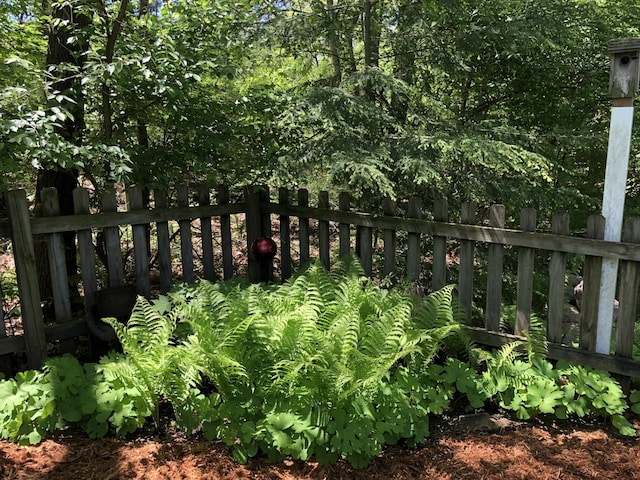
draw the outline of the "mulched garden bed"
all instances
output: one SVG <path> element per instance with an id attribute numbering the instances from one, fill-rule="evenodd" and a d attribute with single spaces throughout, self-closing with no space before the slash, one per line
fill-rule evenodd
<path id="1" fill-rule="evenodd" d="M 31 479 L 63 480 L 172 479 L 233 480 L 237 479 L 284 480 L 304 479 L 315 480 L 347 479 L 351 480 L 458 479 L 526 479 L 531 480 L 554 479 L 608 479 L 623 480 L 640 479 L 640 439 L 621 438 L 604 425 L 532 423 L 522 423 L 485 416 L 472 416 L 434 425 L 433 434 L 424 446 L 414 449 L 397 446 L 386 450 L 365 469 L 355 470 L 343 461 L 331 467 L 323 467 L 313 462 L 287 461 L 281 464 L 272 464 L 265 458 L 253 458 L 244 466 L 233 461 L 228 448 L 218 443 L 186 439 L 176 434 L 128 440 L 105 439 L 93 440 L 74 434 L 62 435 L 31 447 L 20 447 L 7 442 L 0 442 L 0 477 L 4 480 Z"/>

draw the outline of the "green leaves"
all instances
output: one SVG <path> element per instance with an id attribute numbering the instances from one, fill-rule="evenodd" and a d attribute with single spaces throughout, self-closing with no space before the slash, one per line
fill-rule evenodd
<path id="1" fill-rule="evenodd" d="M 234 458 L 242 463 L 261 452 L 276 462 L 286 457 L 330 463 L 344 458 L 355 467 L 365 466 L 386 446 L 405 440 L 411 447 L 424 441 L 429 434 L 429 416 L 443 414 L 453 409 L 481 409 L 489 398 L 522 419 L 551 414 L 558 418 L 593 415 L 608 418 L 623 435 L 635 435 L 635 430 L 624 415 L 628 406 L 619 385 L 607 374 L 562 362 L 554 366 L 539 355 L 541 345 L 531 346 L 535 330 L 527 341 L 507 345 L 494 352 L 480 351 L 480 366 L 445 354 L 445 346 L 461 331 L 451 286 L 421 299 L 403 290 L 383 290 L 364 276 L 356 258 L 347 257 L 329 273 L 318 261 L 282 285 L 251 285 L 237 281 L 180 286 L 153 304 L 139 298 L 128 325 L 112 322 L 125 353 L 107 355 L 97 364 L 80 365 L 72 356 L 50 359 L 42 372 L 29 371 L 0 382 L 0 436 L 25 444 L 36 442 L 65 425 L 77 425 L 93 438 L 111 434 L 123 436 L 140 429 L 151 416 L 159 427 L 158 404 L 169 401 L 175 413 L 175 425 L 189 435 L 200 432 L 207 440 L 220 440 L 233 449 Z M 632 410 L 637 411 L 640 394 L 631 394 Z"/>

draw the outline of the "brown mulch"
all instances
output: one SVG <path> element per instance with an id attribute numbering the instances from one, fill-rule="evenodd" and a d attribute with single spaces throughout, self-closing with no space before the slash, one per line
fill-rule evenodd
<path id="1" fill-rule="evenodd" d="M 45 480 L 189 479 L 218 480 L 254 479 L 265 480 L 335 480 L 474 479 L 576 479 L 621 480 L 640 479 L 640 439 L 621 438 L 608 430 L 586 425 L 560 426 L 539 424 L 520 424 L 507 430 L 467 432 L 462 429 L 443 430 L 429 439 L 425 445 L 415 449 L 393 447 L 386 450 L 365 469 L 355 470 L 344 461 L 330 467 L 323 467 L 313 462 L 287 461 L 281 464 L 272 464 L 265 458 L 251 459 L 245 466 L 234 462 L 227 448 L 217 443 L 189 440 L 176 436 L 152 439 L 122 440 L 110 439 L 90 440 L 77 435 L 61 436 L 31 447 L 20 447 L 7 442 L 0 442 L 0 478 L 4 480 L 32 479 Z"/>

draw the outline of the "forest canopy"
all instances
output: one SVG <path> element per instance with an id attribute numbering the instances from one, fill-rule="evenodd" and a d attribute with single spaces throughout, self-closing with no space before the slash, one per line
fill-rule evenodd
<path id="1" fill-rule="evenodd" d="M 515 209 L 530 205 L 547 213 L 559 208 L 591 214 L 601 200 L 610 112 L 608 42 L 614 38 L 640 36 L 640 6 L 636 0 L 264 0 L 126 0 L 0 1 L 0 191 L 24 185 L 33 190 L 49 185 L 71 185 L 81 179 L 100 190 L 117 181 L 149 187 L 166 186 L 182 179 L 239 185 L 259 182 L 350 190 L 362 207 L 379 208 L 383 197 L 421 196 L 425 204 L 442 195 L 454 204 L 470 199 L 483 204 L 502 202 Z M 638 211 L 640 154 L 636 146 L 631 159 L 627 209 Z"/>

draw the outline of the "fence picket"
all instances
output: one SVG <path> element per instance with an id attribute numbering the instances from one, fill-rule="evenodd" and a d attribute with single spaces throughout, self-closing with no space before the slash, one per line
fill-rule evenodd
<path id="1" fill-rule="evenodd" d="M 169 226 L 167 221 L 158 221 L 156 224 L 156 231 L 158 247 L 158 251 L 157 255 L 159 268 L 160 282 L 160 290 L 163 294 L 168 292 L 171 288 L 173 283 L 172 272 L 172 261 L 169 230 Z M 154 194 L 155 209 L 168 209 L 169 204 L 166 190 L 155 190 Z"/>
<path id="2" fill-rule="evenodd" d="M 24 190 L 14 190 L 6 193 L 6 204 L 10 222 L 12 238 L 12 243 L 21 307 L 21 313 L 24 331 L 25 347 L 27 354 L 27 364 L 29 368 L 37 369 L 42 366 L 47 354 L 47 345 L 40 299 L 32 231 L 31 230 L 27 198 Z"/>
<path id="3" fill-rule="evenodd" d="M 287 215 L 279 215 L 280 235 L 280 258 L 281 280 L 284 281 L 291 277 L 292 273 L 291 246 L 290 217 Z M 287 205 L 290 203 L 289 198 L 289 190 L 286 188 L 280 188 L 279 191 L 278 200 L 281 205 Z"/>
<path id="4" fill-rule="evenodd" d="M 134 247 L 134 254 L 136 277 L 136 286 L 137 294 L 149 299 L 150 295 L 149 250 L 149 246 L 147 238 L 147 234 L 148 224 L 132 225 L 132 232 Z M 144 205 L 143 196 L 143 189 L 137 186 L 129 188 L 129 202 L 131 210 L 142 210 L 146 209 Z"/>
<path id="5" fill-rule="evenodd" d="M 516 315 L 514 331 L 515 335 L 521 335 L 530 328 L 530 321 L 532 309 L 533 287 L 533 279 L 535 255 L 535 248 L 520 247 L 518 254 L 518 270 Z M 537 213 L 535 209 L 531 208 L 524 208 L 521 213 L 521 230 L 525 232 L 534 232 L 536 228 L 537 218 Z"/>
<path id="6" fill-rule="evenodd" d="M 220 215 L 221 242 L 223 269 L 223 278 L 227 280 L 233 277 L 233 247 L 231 229 L 231 216 L 227 214 Z M 218 185 L 218 203 L 221 205 L 227 205 L 230 201 L 228 187 L 223 185 Z"/>
<path id="7" fill-rule="evenodd" d="M 318 222 L 319 257 L 321 262 L 328 271 L 330 268 L 330 250 L 329 227 L 329 222 L 322 220 Z M 318 208 L 327 210 L 330 208 L 329 199 L 329 195 L 327 191 L 320 191 L 318 199 Z"/>
<path id="8" fill-rule="evenodd" d="M 194 283 L 195 279 L 194 272 L 194 268 L 193 247 L 191 227 L 191 219 L 182 219 L 178 221 L 180 236 L 180 244 L 182 271 L 182 278 L 185 283 Z M 189 207 L 189 191 L 187 185 L 181 184 L 177 189 L 178 207 Z"/>
<path id="9" fill-rule="evenodd" d="M 301 266 L 308 262 L 310 257 L 309 232 L 309 218 L 301 216 L 299 218 L 299 238 L 300 260 L 300 266 Z M 298 192 L 298 205 L 302 207 L 309 207 L 309 201 L 308 190 L 304 189 L 300 189 Z"/>
<path id="10" fill-rule="evenodd" d="M 436 291 L 444 287 L 447 281 L 447 238 L 443 236 L 434 235 L 433 239 L 432 280 L 432 291 Z M 448 222 L 448 204 L 445 198 L 435 199 L 434 206 L 434 220 L 438 222 Z"/>
<path id="11" fill-rule="evenodd" d="M 97 288 L 96 261 L 91 229 L 83 229 L 77 231 L 77 238 L 84 298 L 85 314 L 87 325 L 92 324 L 96 325 L 99 321 L 97 313 Z M 74 212 L 77 215 L 82 215 L 89 214 L 90 210 L 89 193 L 86 189 L 81 188 L 77 188 L 73 190 Z M 94 349 L 94 342 L 91 342 L 92 350 Z"/>
<path id="12" fill-rule="evenodd" d="M 349 223 L 343 222 L 339 222 L 339 254 L 341 257 L 349 254 L 351 250 L 351 228 Z M 348 192 L 341 192 L 339 196 L 339 211 L 347 212 L 350 210 L 351 196 Z"/>
<path id="13" fill-rule="evenodd" d="M 504 263 L 504 246 L 497 244 L 490 244 L 488 247 L 488 262 L 486 303 L 485 328 L 490 331 L 500 331 L 500 313 L 502 301 L 502 280 L 504 273 L 503 267 Z M 506 221 L 506 210 L 504 205 L 496 204 L 490 206 L 489 212 L 490 226 L 496 228 L 504 228 Z"/>
<path id="14" fill-rule="evenodd" d="M 584 281 L 582 300 L 579 344 L 580 348 L 591 352 L 595 351 L 596 338 L 597 334 L 597 321 L 599 305 L 599 291 L 601 275 L 602 257 L 589 256 L 585 256 L 583 281 Z M 594 214 L 589 217 L 587 223 L 587 238 L 600 239 L 604 238 L 605 219 L 602 215 Z"/>
<path id="15" fill-rule="evenodd" d="M 420 233 L 409 233 L 407 243 L 407 278 L 412 282 L 417 282 L 420 276 L 421 268 Z M 408 209 L 408 217 L 419 219 L 421 216 L 421 208 L 422 210 L 420 199 L 414 197 L 409 200 Z"/>
<path id="16" fill-rule="evenodd" d="M 203 265 L 203 278 L 211 282 L 215 280 L 214 260 L 213 249 L 212 220 L 210 216 L 199 216 L 201 232 L 202 261 Z M 211 204 L 210 191 L 206 184 L 199 184 L 197 190 L 198 202 L 200 206 L 208 206 Z"/>
<path id="17" fill-rule="evenodd" d="M 121 249 L 120 236 L 120 231 L 119 227 L 105 227 L 103 231 L 105 252 L 107 257 L 107 269 L 110 287 L 120 286 L 124 284 L 124 269 Z M 105 192 L 102 201 L 102 208 L 104 212 L 117 212 L 117 200 L 115 190 Z"/>
<path id="18" fill-rule="evenodd" d="M 397 234 L 395 230 L 391 229 L 383 229 L 384 253 L 384 259 L 383 274 L 385 278 L 395 273 L 397 267 L 396 262 Z M 383 206 L 383 211 L 386 216 L 396 216 L 396 206 L 395 202 L 388 198 L 385 198 Z"/>
<path id="19" fill-rule="evenodd" d="M 72 321 L 71 299 L 69 284 L 69 278 L 67 269 L 64 242 L 62 233 L 50 233 L 47 237 L 48 258 L 52 289 L 54 308 L 55 322 L 60 324 Z M 42 215 L 48 217 L 60 216 L 60 211 L 58 193 L 57 189 L 50 187 L 42 189 L 41 196 L 41 201 Z M 70 353 L 76 350 L 75 339 L 67 338 L 61 340 L 59 346 L 60 350 L 65 353 Z"/>
<path id="20" fill-rule="evenodd" d="M 562 341 L 562 324 L 564 315 L 565 295 L 566 287 L 565 282 L 567 253 L 555 251 L 551 253 L 549 268 L 548 318 L 547 338 L 551 342 L 560 344 Z M 559 235 L 569 235 L 569 214 L 565 212 L 557 212 L 553 215 L 552 224 L 552 233 Z"/>
<path id="21" fill-rule="evenodd" d="M 472 315 L 473 293 L 474 260 L 475 248 L 475 242 L 470 240 L 462 240 L 460 243 L 460 255 L 459 278 L 458 285 L 460 302 L 466 313 L 467 320 L 470 320 Z M 462 214 L 461 219 L 462 223 L 471 225 L 476 223 L 476 218 L 477 204 L 474 202 L 464 202 L 462 206 Z"/>
<path id="22" fill-rule="evenodd" d="M 616 325 L 616 340 L 615 355 L 632 359 L 633 353 L 634 331 L 635 324 L 637 317 L 637 309 L 638 289 L 640 285 L 640 262 L 622 261 L 620 264 L 620 276 L 618 297 L 619 303 L 619 310 Z M 631 243 L 640 243 L 640 218 L 628 218 L 625 223 L 623 241 Z"/>

